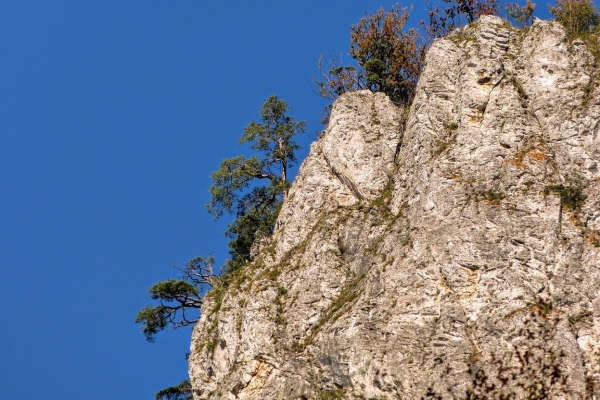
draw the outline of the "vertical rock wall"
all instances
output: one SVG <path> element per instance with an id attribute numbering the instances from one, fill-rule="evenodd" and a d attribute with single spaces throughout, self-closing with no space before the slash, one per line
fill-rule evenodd
<path id="1" fill-rule="evenodd" d="M 281 212 L 275 233 L 253 262 L 234 274 L 226 287 L 218 287 L 210 293 L 191 343 L 190 372 L 196 399 L 322 399 L 345 398 L 385 399 L 456 398 L 500 398 L 500 394 L 528 398 L 598 399 L 600 367 L 600 91 L 592 76 L 594 60 L 580 41 L 570 43 L 558 23 L 537 22 L 528 30 L 516 30 L 495 17 L 483 17 L 479 22 L 438 41 L 430 48 L 414 102 L 409 113 L 394 106 L 385 95 L 361 92 L 344 95 L 335 103 L 329 128 L 311 148 Z"/>

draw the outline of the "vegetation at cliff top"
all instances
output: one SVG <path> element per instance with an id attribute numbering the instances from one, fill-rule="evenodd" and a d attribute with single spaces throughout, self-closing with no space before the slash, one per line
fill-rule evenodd
<path id="1" fill-rule="evenodd" d="M 408 9 L 395 5 L 387 13 L 382 7 L 377 13 L 363 17 L 357 24 L 351 26 L 350 56 L 358 63 L 357 67 L 339 65 L 334 58 L 324 58 L 320 60 L 321 79 L 315 79 L 319 94 L 327 99 L 334 100 L 343 93 L 351 91 L 366 89 L 383 92 L 389 95 L 391 100 L 397 104 L 407 106 L 412 100 L 418 79 L 421 72 L 425 46 L 419 43 L 419 36 L 416 29 L 403 30 L 409 16 Z M 321 64 L 325 59 L 327 66 Z"/>
<path id="2" fill-rule="evenodd" d="M 569 36 L 574 37 L 587 34 L 598 30 L 598 26 L 600 22 L 600 13 L 594 4 L 592 0 L 557 0 L 556 6 L 549 6 L 550 12 L 556 19 L 560 23 L 564 26 Z"/>
<path id="3" fill-rule="evenodd" d="M 351 26 L 350 45 L 349 55 L 358 65 L 344 65 L 334 57 L 322 57 L 319 61 L 319 78 L 313 78 L 320 96 L 332 100 L 347 92 L 366 89 L 387 94 L 394 103 L 403 107 L 409 107 L 412 102 L 422 67 L 427 46 L 435 39 L 471 22 L 483 15 L 499 15 L 498 0 L 441 0 L 447 6 L 442 9 L 438 6 L 428 11 L 428 22 L 420 21 L 422 33 L 414 28 L 405 30 L 405 26 L 410 16 L 411 9 L 393 5 L 387 13 L 383 7 L 374 14 L 368 14 L 360 19 L 358 23 Z M 323 123 L 327 122 L 331 106 L 327 106 Z"/>
<path id="4" fill-rule="evenodd" d="M 347 92 L 366 89 L 376 92 L 386 93 L 395 104 L 404 107 L 410 107 L 421 72 L 427 47 L 436 39 L 479 19 L 482 15 L 500 15 L 501 10 L 506 11 L 506 16 L 525 28 L 532 23 L 536 5 L 529 0 L 522 6 L 516 3 L 501 4 L 499 0 L 443 0 L 435 6 L 427 11 L 428 19 L 419 21 L 421 32 L 413 28 L 405 30 L 405 26 L 410 16 L 411 8 L 401 8 L 399 4 L 393 5 L 387 13 L 384 8 L 380 8 L 376 13 L 364 15 L 358 23 L 351 26 L 350 45 L 349 55 L 356 63 L 344 65 L 341 59 L 330 56 L 322 56 L 319 61 L 319 75 L 313 78 L 317 91 L 322 97 L 332 100 Z M 556 6 L 549 5 L 550 13 L 564 26 L 570 38 L 585 36 L 591 33 L 597 33 L 599 27 L 600 15 L 592 0 L 557 0 Z M 322 122 L 327 123 L 332 105 L 328 105 L 325 110 Z M 595 45 L 600 47 L 595 40 Z"/>
<path id="5" fill-rule="evenodd" d="M 499 0 L 442 0 L 442 3 L 446 5 L 443 9 L 439 5 L 433 8 L 428 11 L 428 22 L 420 21 L 420 24 L 425 33 L 427 39 L 429 43 L 435 39 L 446 35 L 456 29 L 475 21 L 484 15 L 499 15 Z"/>
<path id="6" fill-rule="evenodd" d="M 532 21 L 536 5 L 529 0 L 527 0 L 525 6 L 521 6 L 515 3 L 510 3 L 505 5 L 505 9 L 509 17 L 513 19 L 518 23 L 524 28 L 530 25 Z"/>

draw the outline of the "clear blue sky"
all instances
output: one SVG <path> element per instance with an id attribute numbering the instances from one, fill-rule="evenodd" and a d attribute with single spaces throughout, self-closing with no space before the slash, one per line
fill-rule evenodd
<path id="1" fill-rule="evenodd" d="M 155 344 L 148 344 L 133 321 L 138 310 L 151 303 L 146 289 L 157 281 L 177 277 L 171 264 L 183 264 L 193 256 L 213 253 L 221 263 L 226 255 L 225 220 L 215 223 L 205 210 L 211 173 L 221 160 L 244 151 L 236 143 L 244 127 L 258 116 L 257 109 L 269 95 L 277 94 L 293 107 L 292 115 L 308 122 L 307 134 L 300 138 L 302 159 L 315 136 L 324 102 L 311 91 L 310 83 L 320 54 L 348 54 L 349 26 L 366 13 L 395 2 L 346 0 L 264 1 L 154 0 L 54 1 L 0 1 L 0 399 L 152 399 L 156 391 L 180 382 L 188 375 L 185 355 L 189 347 L 191 329 L 159 334 Z M 415 3 L 414 24 L 423 16 L 423 3 Z"/>

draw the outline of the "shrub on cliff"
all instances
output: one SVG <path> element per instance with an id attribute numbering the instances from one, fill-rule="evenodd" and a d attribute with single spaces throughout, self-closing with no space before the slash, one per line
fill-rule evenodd
<path id="1" fill-rule="evenodd" d="M 441 0 L 448 6 L 442 9 L 438 5 L 428 12 L 428 22 L 420 21 L 424 36 L 416 29 L 404 29 L 411 12 L 407 9 L 394 4 L 387 13 L 383 7 L 374 14 L 367 14 L 358 23 L 351 26 L 350 55 L 358 65 L 345 65 L 341 59 L 322 57 L 319 61 L 320 77 L 313 79 L 321 96 L 333 101 L 342 94 L 351 91 L 366 89 L 387 94 L 395 104 L 406 107 L 412 103 L 417 83 L 421 73 L 427 42 L 444 35 L 461 26 L 474 21 L 483 15 L 499 15 L 498 0 Z M 323 123 L 327 123 L 330 106 L 327 106 Z"/>
<path id="2" fill-rule="evenodd" d="M 531 24 L 536 5 L 529 0 L 527 0 L 525 6 L 521 6 L 515 3 L 509 3 L 504 7 L 509 17 L 513 19 L 523 27 L 527 27 Z"/>
<path id="3" fill-rule="evenodd" d="M 425 32 L 428 41 L 430 42 L 437 38 L 444 36 L 458 28 L 475 21 L 483 15 L 499 15 L 499 0 L 441 0 L 447 6 L 441 9 L 439 5 L 428 10 L 428 22 L 420 21 L 420 25 Z"/>
<path id="4" fill-rule="evenodd" d="M 189 380 L 185 380 L 178 385 L 160 390 L 155 396 L 155 400 L 193 400 L 192 389 L 191 384 Z"/>
<path id="5" fill-rule="evenodd" d="M 556 19 L 560 23 L 564 26 L 567 33 L 570 37 L 581 35 L 597 29 L 600 23 L 600 14 L 598 10 L 595 6 L 592 0 L 558 0 L 554 6 L 549 6 L 550 12 Z"/>
<path id="6" fill-rule="evenodd" d="M 375 15 L 368 15 L 362 18 L 359 23 L 351 26 L 351 35 L 350 56 L 355 59 L 363 70 L 364 85 L 372 91 L 380 91 L 386 93 L 395 104 L 409 105 L 412 101 L 418 79 L 421 73 L 424 50 L 424 46 L 419 44 L 419 36 L 416 29 L 403 30 L 409 16 L 409 11 L 395 4 L 387 14 L 382 7 Z"/>
<path id="7" fill-rule="evenodd" d="M 417 82 L 421 72 L 424 50 L 424 45 L 420 44 L 419 36 L 416 29 L 405 30 L 404 28 L 410 14 L 408 9 L 395 5 L 387 12 L 381 7 L 376 14 L 367 14 L 358 23 L 351 26 L 350 55 L 357 62 L 358 66 L 344 66 L 334 60 L 329 61 L 325 67 L 320 60 L 321 80 L 315 80 L 320 95 L 330 100 L 334 100 L 343 93 L 356 90 L 369 89 L 375 92 L 385 92 L 395 104 L 407 106 L 412 102 Z"/>

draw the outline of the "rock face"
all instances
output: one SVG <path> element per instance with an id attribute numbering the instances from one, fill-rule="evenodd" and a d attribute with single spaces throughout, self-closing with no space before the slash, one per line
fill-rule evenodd
<path id="1" fill-rule="evenodd" d="M 513 398 L 600 399 L 600 91 L 592 78 L 594 60 L 581 42 L 570 43 L 558 23 L 537 21 L 529 30 L 516 30 L 495 17 L 483 17 L 480 21 L 435 42 L 428 52 L 425 68 L 410 112 L 395 107 L 383 93 L 358 92 L 344 95 L 335 103 L 329 128 L 313 146 L 292 187 L 270 242 L 263 245 L 255 260 L 208 294 L 200 323 L 194 331 L 189 362 L 195 399 L 411 399 L 432 398 L 455 399 Z"/>

